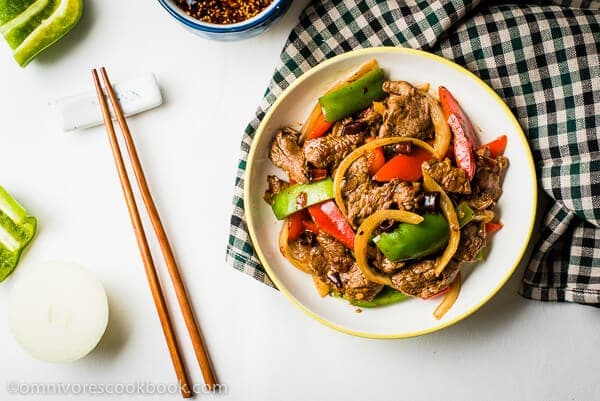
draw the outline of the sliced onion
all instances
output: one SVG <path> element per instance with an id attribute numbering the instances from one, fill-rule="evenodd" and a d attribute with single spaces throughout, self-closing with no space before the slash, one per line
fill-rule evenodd
<path id="1" fill-rule="evenodd" d="M 311 270 L 307 264 L 293 257 L 288 243 L 289 235 L 287 220 L 283 222 L 279 237 L 279 247 L 281 252 L 286 259 L 294 266 L 301 271 L 307 274 L 312 274 Z"/>
<path id="2" fill-rule="evenodd" d="M 453 305 L 458 297 L 460 292 L 461 286 L 461 278 L 460 271 L 455 279 L 451 284 L 449 291 L 445 295 L 443 299 L 436 309 L 433 314 L 436 319 L 439 320 L 444 316 Z"/>
<path id="3" fill-rule="evenodd" d="M 443 160 L 448 151 L 451 140 L 451 133 L 438 100 L 428 93 L 423 93 L 427 100 L 430 106 L 430 115 L 435 131 L 435 137 L 433 147 L 434 153 L 439 160 Z"/>
<path id="4" fill-rule="evenodd" d="M 366 62 L 359 67 L 351 76 L 340 82 L 335 86 L 327 92 L 332 91 L 347 83 L 353 82 L 357 80 L 363 76 L 379 67 L 378 63 L 376 59 L 371 59 Z"/>
<path id="5" fill-rule="evenodd" d="M 328 295 L 330 291 L 330 288 L 328 284 L 324 282 L 321 278 L 315 275 L 312 276 L 313 282 L 314 284 L 320 297 L 324 297 Z"/>
<path id="6" fill-rule="evenodd" d="M 385 220 L 392 220 L 404 223 L 417 224 L 423 221 L 423 217 L 417 214 L 410 212 L 398 210 L 380 210 L 367 217 L 359 227 L 355 238 L 354 249 L 356 261 L 359 268 L 363 274 L 369 281 L 388 286 L 392 284 L 390 276 L 383 274 L 372 269 L 368 262 L 367 254 L 369 241 L 374 230 Z"/>
<path id="7" fill-rule="evenodd" d="M 425 190 L 429 192 L 440 192 L 440 206 L 441 210 L 449 224 L 450 232 L 450 236 L 448 244 L 442 255 L 437 259 L 436 264 L 435 272 L 438 277 L 441 274 L 456 252 L 460 241 L 460 227 L 457 215 L 451 200 L 446 193 L 434 179 L 423 169 L 423 185 Z"/>
<path id="8" fill-rule="evenodd" d="M 9 322 L 12 333 L 19 344 L 34 357 L 43 361 L 59 363 L 77 361 L 94 349 L 102 337 L 108 324 L 109 311 L 106 293 L 101 283 L 93 274 L 76 264 L 61 262 L 55 262 L 32 266 L 23 266 L 23 271 L 19 275 L 10 295 L 9 310 Z"/>
<path id="9" fill-rule="evenodd" d="M 388 137 L 369 142 L 356 149 L 343 159 L 336 171 L 334 177 L 334 193 L 336 204 L 345 216 L 347 216 L 347 209 L 343 201 L 342 192 L 342 186 L 345 175 L 346 172 L 353 162 L 368 151 L 380 147 L 403 142 L 409 142 L 426 150 L 435 156 L 436 154 L 433 148 L 427 143 L 419 139 L 407 137 Z"/>

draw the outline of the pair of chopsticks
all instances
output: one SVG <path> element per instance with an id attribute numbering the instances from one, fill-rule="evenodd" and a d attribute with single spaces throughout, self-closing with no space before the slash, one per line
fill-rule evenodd
<path id="1" fill-rule="evenodd" d="M 197 359 L 203 376 L 206 388 L 211 390 L 216 388 L 217 383 L 213 369 L 181 277 L 170 245 L 159 215 L 153 200 L 127 123 L 120 104 L 115 94 L 105 68 L 101 68 L 101 75 L 115 115 L 122 132 L 131 163 L 141 195 L 159 243 L 194 350 Z M 116 135 L 107 101 L 96 68 L 92 74 L 103 116 L 104 122 L 112 150 L 125 199 L 144 265 L 147 278 L 181 390 L 182 396 L 186 398 L 193 396 L 188 376 L 181 355 L 180 349 L 175 336 L 172 323 L 155 267 L 131 185 Z"/>

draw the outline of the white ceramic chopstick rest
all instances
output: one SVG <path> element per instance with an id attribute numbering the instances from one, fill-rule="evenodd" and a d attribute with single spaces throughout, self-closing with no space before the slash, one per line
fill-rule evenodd
<path id="1" fill-rule="evenodd" d="M 50 103 L 50 106 L 55 110 L 64 131 L 70 131 L 87 128 L 103 124 L 101 109 L 98 102 L 96 91 L 90 91 L 88 92 L 63 98 Z M 114 89 L 119 100 L 125 116 L 131 116 L 151 109 L 160 106 L 163 101 L 160 89 L 154 75 L 150 73 L 125 81 L 115 84 Z"/>
<path id="2" fill-rule="evenodd" d="M 9 303 L 9 322 L 12 333 L 19 344 L 35 358 L 50 362 L 70 362 L 82 358 L 95 348 L 102 337 L 108 324 L 109 309 L 106 294 L 102 285 L 94 275 L 76 264 L 61 262 L 53 262 L 32 266 L 24 266 L 11 292 Z"/>

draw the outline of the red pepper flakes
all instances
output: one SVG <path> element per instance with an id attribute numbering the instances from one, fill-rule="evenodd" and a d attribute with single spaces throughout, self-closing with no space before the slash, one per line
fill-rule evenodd
<path id="1" fill-rule="evenodd" d="M 273 0 L 181 0 L 177 0 L 178 6 L 190 16 L 203 22 L 223 25 L 238 23 L 254 17 L 270 5 Z"/>
<path id="2" fill-rule="evenodd" d="M 296 205 L 297 205 L 299 209 L 301 209 L 305 207 L 307 203 L 308 194 L 305 192 L 300 192 L 297 197 L 296 200 Z"/>

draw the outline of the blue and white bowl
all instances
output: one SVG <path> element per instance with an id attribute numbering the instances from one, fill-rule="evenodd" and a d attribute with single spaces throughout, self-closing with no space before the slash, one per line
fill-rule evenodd
<path id="1" fill-rule="evenodd" d="M 254 17 L 239 23 L 226 25 L 206 23 L 189 16 L 180 8 L 179 8 L 174 0 L 157 0 L 169 14 L 190 31 L 195 34 L 208 39 L 222 41 L 234 41 L 246 39 L 256 36 L 264 32 L 280 17 L 285 13 L 291 4 L 293 0 L 275 0 L 265 9 Z"/>

